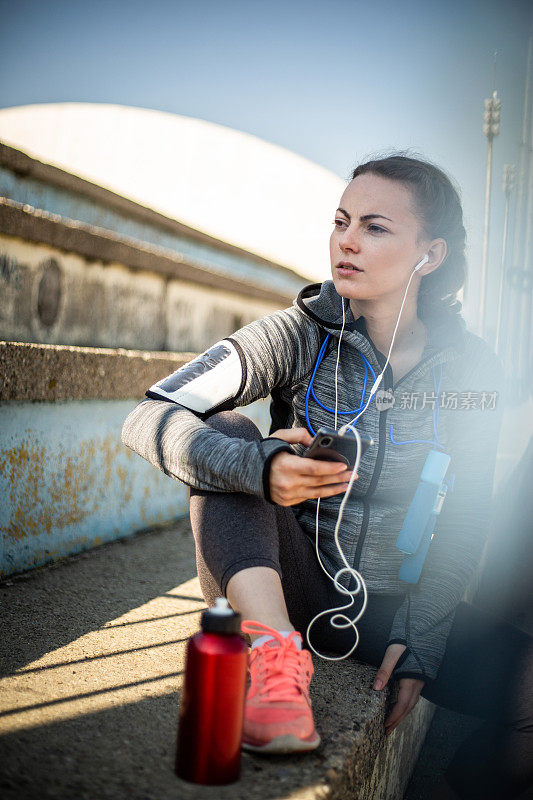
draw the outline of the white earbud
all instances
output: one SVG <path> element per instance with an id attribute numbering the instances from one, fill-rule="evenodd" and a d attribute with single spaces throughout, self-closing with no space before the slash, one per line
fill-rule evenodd
<path id="1" fill-rule="evenodd" d="M 425 255 L 421 261 L 414 267 L 413 271 L 415 272 L 422 268 L 429 260 L 428 254 L 425 254 Z"/>

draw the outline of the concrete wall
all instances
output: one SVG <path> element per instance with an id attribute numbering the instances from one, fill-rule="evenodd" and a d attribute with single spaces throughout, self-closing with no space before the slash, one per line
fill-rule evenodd
<path id="1" fill-rule="evenodd" d="M 132 454 L 119 442 L 123 419 L 150 385 L 217 341 L 252 320 L 290 304 L 306 280 L 292 270 L 206 234 L 0 143 L 0 337 L 7 341 L 0 345 L 0 520 L 2 564 L 0 575 L 23 571 L 187 513 L 187 489 Z M 246 410 L 268 428 L 266 402 Z"/>
<path id="2" fill-rule="evenodd" d="M 204 287 L 158 274 L 148 270 L 133 270 L 117 262 L 90 261 L 77 253 L 68 253 L 48 245 L 29 242 L 14 237 L 0 236 L 0 336 L 9 341 L 67 344 L 98 347 L 120 347 L 153 351 L 201 351 L 243 325 L 278 308 L 278 303 L 266 302 L 214 287 Z"/>
<path id="3" fill-rule="evenodd" d="M 17 573 L 172 520 L 188 513 L 188 494 L 185 486 L 163 474 L 121 444 L 120 435 L 124 419 L 152 383 L 186 362 L 192 354 L 136 352 L 0 343 L 0 371 L 3 377 L 0 404 L 0 577 Z M 244 410 L 266 433 L 269 425 L 268 405 L 264 400 Z"/>
<path id="4" fill-rule="evenodd" d="M 177 254 L 190 264 L 202 264 L 213 273 L 267 289 L 275 287 L 280 294 L 292 297 L 302 282 L 309 282 L 291 269 L 191 227 L 73 174 L 42 162 L 0 142 L 0 195 L 27 208 L 39 209 L 61 220 L 76 220 L 87 228 L 111 232 L 121 239 Z"/>
<path id="5" fill-rule="evenodd" d="M 147 350 L 202 350 L 249 321 L 290 304 L 307 279 L 285 267 L 202 233 L 69 173 L 40 162 L 0 143 L 0 340 L 132 348 Z"/>

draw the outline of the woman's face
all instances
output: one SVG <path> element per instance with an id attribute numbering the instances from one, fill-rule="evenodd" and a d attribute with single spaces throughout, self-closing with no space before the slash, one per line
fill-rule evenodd
<path id="1" fill-rule="evenodd" d="M 357 177 L 348 184 L 341 198 L 335 217 L 334 229 L 330 239 L 330 252 L 332 276 L 336 290 L 341 296 L 356 300 L 390 299 L 397 306 L 398 296 L 402 297 L 413 269 L 427 252 L 418 217 L 414 213 L 414 202 L 410 189 L 399 182 L 368 173 Z M 421 277 L 418 272 L 412 282 L 418 286 Z"/>

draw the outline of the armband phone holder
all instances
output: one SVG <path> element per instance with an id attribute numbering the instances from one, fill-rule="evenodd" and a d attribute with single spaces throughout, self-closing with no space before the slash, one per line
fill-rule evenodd
<path id="1" fill-rule="evenodd" d="M 450 461 L 450 456 L 446 454 L 432 449 L 426 459 L 416 491 L 405 518 L 396 542 L 396 547 L 405 554 L 397 577 L 408 583 L 417 583 L 419 579 L 436 524 L 437 517 L 441 510 L 448 489 L 443 483 Z"/>

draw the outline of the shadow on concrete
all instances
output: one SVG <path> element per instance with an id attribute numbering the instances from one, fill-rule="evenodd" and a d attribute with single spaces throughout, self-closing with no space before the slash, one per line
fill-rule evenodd
<path id="1" fill-rule="evenodd" d="M 71 666 L 79 664 L 86 664 L 103 659 L 130 654 L 137 652 L 144 652 L 151 649 L 170 645 L 183 643 L 187 641 L 188 637 L 180 639 L 166 640 L 162 643 L 146 645 L 142 647 L 125 649 L 116 651 L 107 652 L 103 654 L 95 656 L 86 656 L 82 659 L 76 659 L 65 661 L 53 662 L 39 667 L 29 668 L 22 669 L 24 675 L 29 675 L 33 673 L 41 673 L 48 670 L 66 666 Z M 108 629 L 117 626 L 108 626 Z M 1 717 L 3 712 L 0 712 Z"/>
<path id="2" fill-rule="evenodd" d="M 63 704 L 71 703 L 74 701 L 81 701 L 100 696 L 106 695 L 118 689 L 122 690 L 137 687 L 143 687 L 152 683 L 156 683 L 162 680 L 176 678 L 183 675 L 183 670 L 175 672 L 161 674 L 156 677 L 143 680 L 121 683 L 116 687 L 108 687 L 98 690 L 68 695 L 50 701 L 26 705 L 20 705 L 15 708 L 0 712 L 0 718 L 14 717 L 25 712 L 48 708 Z"/>
<path id="3" fill-rule="evenodd" d="M 121 622 L 116 620 L 129 611 L 144 605 L 155 597 L 172 597 L 179 601 L 188 600 L 198 604 L 197 609 L 205 607 L 202 596 L 174 594 L 171 590 L 196 574 L 190 529 L 186 520 L 180 520 L 171 529 L 148 531 L 127 539 L 107 544 L 59 563 L 6 579 L 0 583 L 0 639 L 2 643 L 0 662 L 0 676 L 8 675 L 54 650 L 58 649 L 91 631 L 96 631 L 112 621 L 111 627 L 139 624 L 143 621 Z M 177 611 L 175 617 L 193 614 L 195 610 Z"/>
<path id="4" fill-rule="evenodd" d="M 323 748 L 312 754 L 264 759 L 244 753 L 242 779 L 235 785 L 210 789 L 188 785 L 176 778 L 173 767 L 185 641 L 198 627 L 198 612 L 205 607 L 195 580 L 194 546 L 186 521 L 176 526 L 101 547 L 51 567 L 6 580 L 0 587 L 2 602 L 3 677 L 0 689 L 4 699 L 0 716 L 0 794 L 4 800 L 35 800 L 42 798 L 97 800 L 124 798 L 136 800 L 175 800 L 179 798 L 272 799 L 298 793 L 298 798 L 316 797 L 314 786 L 322 782 L 331 757 L 338 749 L 334 722 L 342 712 L 342 695 L 329 701 Z"/>
<path id="5" fill-rule="evenodd" d="M 317 781 L 323 770 L 323 755 L 316 753 L 300 757 L 283 757 L 264 759 L 244 754 L 241 780 L 232 786 L 208 788 L 191 786 L 177 779 L 173 771 L 179 700 L 179 691 L 155 697 L 54 724 L 21 731 L 0 738 L 0 787 L 3 800 L 36 800 L 42 798 L 93 800 L 128 798 L 135 800 L 175 800 L 179 798 L 259 798 L 272 799 L 291 795 L 294 790 L 303 790 L 307 782 Z M 262 781 L 262 774 L 268 769 L 268 782 Z"/>
<path id="6" fill-rule="evenodd" d="M 340 665 L 318 660 L 311 693 L 323 744 L 317 751 L 304 755 L 263 759 L 244 753 L 242 778 L 236 785 L 209 789 L 193 787 L 175 778 L 173 764 L 181 680 L 187 638 L 198 630 L 200 613 L 205 606 L 195 577 L 194 545 L 187 520 L 174 526 L 106 545 L 65 562 L 4 582 L 0 587 L 3 609 L 0 635 L 4 644 L 4 676 L 0 683 L 0 794 L 5 800 L 43 798 L 166 800 L 178 798 L 207 798 L 245 800 L 284 798 L 316 800 L 332 789 L 334 797 L 355 796 L 357 787 L 370 786 L 376 755 L 384 745 L 383 720 L 392 701 L 392 689 L 382 696 L 371 689 L 375 669 L 350 660 Z M 392 741 L 391 773 L 388 789 L 409 769 L 409 754 L 416 743 L 416 723 L 411 716 L 395 746 Z"/>

